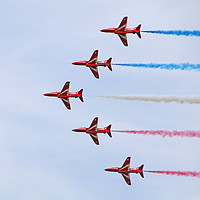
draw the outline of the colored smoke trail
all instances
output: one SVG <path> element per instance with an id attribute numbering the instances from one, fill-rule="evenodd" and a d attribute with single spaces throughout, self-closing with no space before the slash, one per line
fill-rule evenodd
<path id="1" fill-rule="evenodd" d="M 112 132 L 126 133 L 133 134 L 150 135 L 159 135 L 163 137 L 167 137 L 165 136 L 172 137 L 176 136 L 185 137 L 196 137 L 200 138 L 200 131 L 187 130 L 185 131 L 175 131 L 159 130 L 112 130 Z"/>
<path id="2" fill-rule="evenodd" d="M 172 175 L 183 176 L 187 176 L 200 178 L 200 172 L 190 171 L 143 171 L 145 172 L 156 173 L 161 174 Z"/>
<path id="3" fill-rule="evenodd" d="M 150 64 L 138 63 L 132 63 L 128 64 L 124 63 L 125 64 L 114 64 L 112 65 L 123 66 L 137 67 L 148 68 L 159 69 L 174 70 L 174 69 L 176 70 L 180 69 L 181 70 L 200 70 L 200 64 L 181 63 L 177 64 L 174 63 L 164 64 L 148 63 Z"/>
<path id="4" fill-rule="evenodd" d="M 184 103 L 193 104 L 200 104 L 200 97 L 192 97 L 170 96 L 158 96 L 150 95 L 152 96 L 144 95 L 135 95 L 131 96 L 121 95 L 94 95 L 97 97 L 109 98 L 122 100 L 137 101 L 155 102 L 158 103 L 162 102 L 167 103 L 174 102 L 182 104 Z"/>
<path id="5" fill-rule="evenodd" d="M 200 30 L 191 30 L 193 31 L 185 30 L 155 30 L 153 31 L 142 31 L 140 32 L 151 33 L 159 34 L 170 35 L 185 36 L 193 36 L 200 37 Z"/>

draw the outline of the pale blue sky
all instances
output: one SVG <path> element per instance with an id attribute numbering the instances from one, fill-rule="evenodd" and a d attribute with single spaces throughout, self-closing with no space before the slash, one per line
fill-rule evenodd
<path id="1" fill-rule="evenodd" d="M 113 73 L 105 68 L 99 68 L 100 80 L 96 80 L 87 68 L 70 65 L 74 61 L 89 59 L 94 49 L 99 49 L 99 59 L 104 60 L 113 57 L 113 63 L 151 63 L 176 63 L 183 62 L 200 63 L 199 53 L 200 49 L 200 38 L 194 37 L 181 37 L 147 34 L 143 33 L 141 41 L 136 35 L 128 35 L 129 48 L 124 47 L 116 35 L 101 33 L 99 29 L 117 26 L 124 16 L 128 16 L 128 27 L 134 27 L 141 23 L 142 30 L 173 29 L 200 29 L 200 4 L 198 0 L 189 1 L 175 0 L 162 0 L 120 1 L 116 0 L 104 1 L 30 0 L 0 1 L 0 15 L 1 35 L 0 62 L 1 66 L 0 85 L 1 92 L 0 105 L 0 199 L 9 200 L 13 199 L 20 200 L 26 199 L 30 200 L 79 199 L 95 200 L 106 199 L 141 199 L 145 200 L 154 199 L 166 200 L 171 199 L 187 199 L 198 200 L 200 195 L 200 179 L 187 177 L 181 177 L 151 174 L 145 174 L 145 180 L 135 174 L 131 175 L 132 186 L 128 186 L 119 174 L 105 172 L 104 168 L 121 165 L 127 156 L 132 156 L 131 167 L 136 167 L 144 163 L 144 170 L 189 170 L 200 171 L 200 163 L 199 156 L 200 150 L 198 138 L 167 138 L 113 133 L 112 139 L 105 135 L 99 135 L 100 146 L 96 146 L 89 136 L 71 131 L 72 129 L 89 125 L 94 117 L 99 116 L 99 127 L 112 124 L 113 129 L 151 129 L 184 130 L 188 129 L 199 130 L 200 109 L 199 105 L 194 105 L 170 103 L 170 104 L 146 102 L 132 102 L 98 98 L 91 96 L 95 94 L 122 94 L 137 95 L 141 94 L 176 95 L 200 95 L 199 87 L 200 83 L 200 72 L 190 71 L 174 71 L 143 69 L 113 66 Z M 70 90 L 75 91 L 84 88 L 84 104 L 76 99 L 71 100 L 72 111 L 68 111 L 59 99 L 47 98 L 42 95 L 46 92 L 60 91 L 66 81 L 71 81 Z"/>

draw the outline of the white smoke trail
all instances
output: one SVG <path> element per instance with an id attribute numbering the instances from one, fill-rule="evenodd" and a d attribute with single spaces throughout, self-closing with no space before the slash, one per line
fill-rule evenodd
<path id="1" fill-rule="evenodd" d="M 134 96 L 126 95 L 94 95 L 97 97 L 109 98 L 122 100 L 137 101 L 147 101 L 159 103 L 162 102 L 167 103 L 174 102 L 182 104 L 186 103 L 191 104 L 200 104 L 200 95 L 199 97 L 197 96 L 183 97 L 185 96 L 167 96 L 161 95 L 163 96 L 147 95 L 132 95 Z"/>

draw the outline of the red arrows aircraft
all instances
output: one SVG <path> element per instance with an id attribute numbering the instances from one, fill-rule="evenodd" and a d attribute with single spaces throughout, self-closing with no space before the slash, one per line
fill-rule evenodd
<path id="1" fill-rule="evenodd" d="M 140 165 L 142 166 L 135 168 L 137 169 L 129 168 L 130 164 L 130 161 L 131 157 L 127 157 L 123 165 L 121 166 L 123 167 L 117 167 L 109 168 L 105 169 L 105 171 L 116 172 L 120 173 L 123 177 L 129 186 L 130 184 L 131 186 L 131 182 L 130 178 L 129 173 L 134 173 L 138 174 L 139 173 L 143 179 L 144 177 L 143 170 L 143 166 L 145 165 Z"/>
<path id="2" fill-rule="evenodd" d="M 126 34 L 129 33 L 137 34 L 138 37 L 141 38 L 140 30 L 141 26 L 141 24 L 136 27 L 131 29 L 132 28 L 126 28 L 127 24 L 127 18 L 129 17 L 124 17 L 121 22 L 118 28 L 114 28 L 102 29 L 101 32 L 103 32 L 114 33 L 118 35 L 122 42 L 125 46 L 129 46 L 128 45 Z"/>
<path id="3" fill-rule="evenodd" d="M 111 132 L 111 125 L 108 126 L 103 128 L 97 128 L 98 118 L 97 116 L 96 118 L 94 118 L 90 126 L 91 127 L 85 128 L 87 127 L 77 128 L 79 129 L 74 129 L 71 131 L 80 132 L 85 132 L 90 135 L 93 140 L 95 143 L 95 144 L 99 145 L 99 143 L 97 133 L 102 133 L 106 134 L 106 133 L 111 137 L 112 137 Z"/>
<path id="4" fill-rule="evenodd" d="M 60 98 L 68 109 L 70 110 L 71 109 L 70 105 L 69 98 L 73 97 L 75 98 L 79 98 L 83 103 L 83 99 L 82 95 L 83 89 L 82 89 L 79 91 L 74 93 L 70 93 L 69 90 L 69 86 L 70 82 L 68 82 L 70 81 L 66 82 L 61 92 L 56 92 L 46 93 L 43 95 L 47 96 L 51 96 Z"/>
<path id="5" fill-rule="evenodd" d="M 84 65 L 90 69 L 95 77 L 98 79 L 99 79 L 98 68 L 96 67 L 101 66 L 108 67 L 110 71 L 112 71 L 111 62 L 112 58 L 107 59 L 109 60 L 101 61 L 97 61 L 98 57 L 98 50 L 95 50 L 92 55 L 90 59 L 90 60 L 87 61 L 83 60 L 85 61 L 74 62 L 71 64 L 78 65 Z"/>

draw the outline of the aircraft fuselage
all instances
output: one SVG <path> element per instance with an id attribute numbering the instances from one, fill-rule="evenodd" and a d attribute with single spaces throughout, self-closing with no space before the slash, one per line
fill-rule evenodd
<path id="1" fill-rule="evenodd" d="M 119 28 L 114 28 L 102 29 L 101 32 L 113 33 L 118 34 L 122 34 L 133 33 L 133 34 L 141 32 L 139 31 L 141 30 L 136 30 L 136 26 L 135 28 L 130 29 L 132 28 L 126 28 L 126 29 L 122 31 L 123 30 L 118 30 L 120 31 L 116 30 Z"/>
<path id="2" fill-rule="evenodd" d="M 80 132 L 93 133 L 104 133 L 104 134 L 110 131 L 106 130 L 108 129 L 102 128 L 97 128 L 97 131 L 88 131 L 89 128 L 83 127 L 81 128 L 71 130 L 75 132 Z"/>
<path id="3" fill-rule="evenodd" d="M 142 172 L 142 170 L 138 170 L 136 167 L 136 169 L 132 168 L 129 168 L 129 170 L 121 170 L 120 171 L 121 167 L 115 167 L 111 168 L 106 168 L 105 171 L 113 172 L 124 173 L 137 173 L 135 174 Z"/>
<path id="4" fill-rule="evenodd" d="M 52 92 L 50 93 L 45 93 L 44 96 L 54 97 L 63 98 L 67 98 L 71 97 L 78 98 L 82 96 L 82 95 L 77 92 L 73 93 L 70 93 L 69 91 L 68 95 L 59 94 L 62 92 Z"/>
<path id="5" fill-rule="evenodd" d="M 85 65 L 87 67 L 92 67 L 103 66 L 107 67 L 105 66 L 111 66 L 109 65 L 111 64 L 106 61 L 98 61 L 95 63 L 91 63 L 90 65 L 89 61 L 77 61 L 79 62 L 74 62 L 71 64 L 78 65 Z"/>

